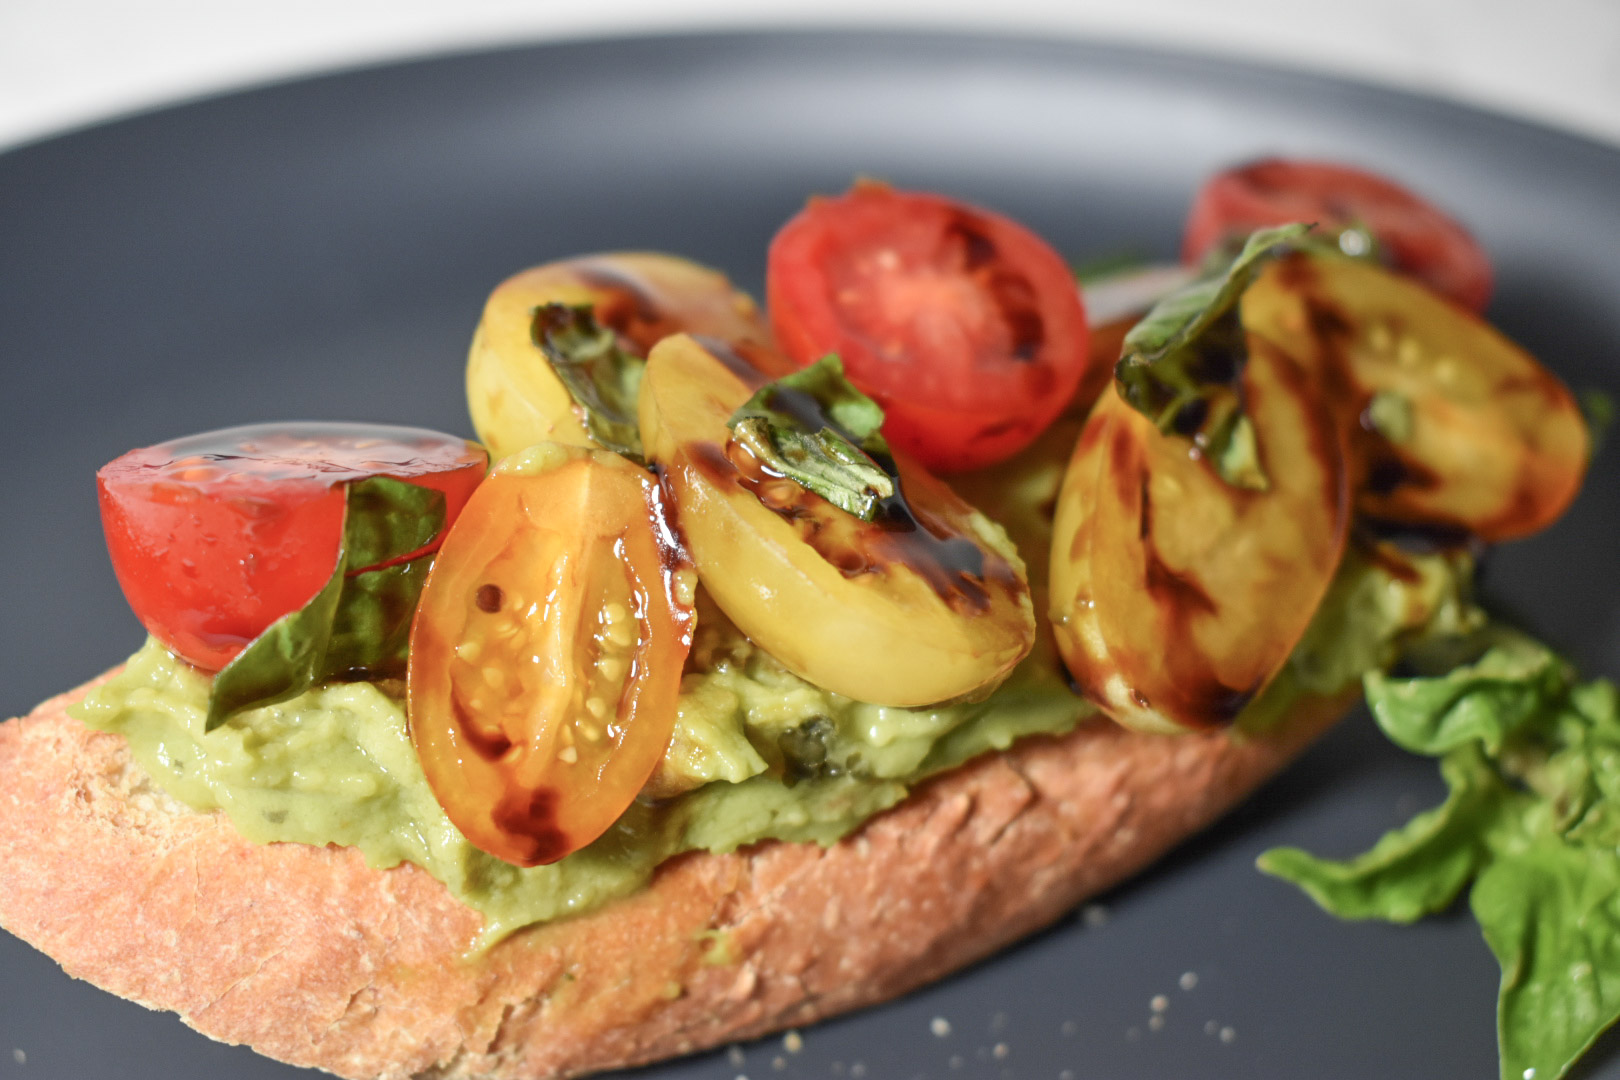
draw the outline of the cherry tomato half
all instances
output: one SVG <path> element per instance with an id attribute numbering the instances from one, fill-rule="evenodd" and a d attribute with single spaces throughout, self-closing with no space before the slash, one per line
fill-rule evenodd
<path id="1" fill-rule="evenodd" d="M 443 491 L 448 522 L 453 521 L 488 467 L 483 449 L 462 439 L 422 429 L 357 423 L 293 423 L 243 426 L 195 435 L 126 453 L 97 472 L 103 526 L 116 576 L 135 614 L 151 634 L 186 661 L 206 670 L 219 670 L 275 620 L 307 603 L 332 576 L 341 539 L 347 482 L 383 475 Z"/>
<path id="2" fill-rule="evenodd" d="M 504 282 L 490 295 L 470 347 L 466 377 L 469 408 L 477 434 L 497 460 L 535 443 L 546 441 L 600 448 L 585 412 L 535 339 L 536 312 L 548 305 L 591 306 L 598 322 L 616 333 L 621 350 L 643 359 L 654 344 L 671 333 L 688 332 L 732 342 L 769 343 L 770 332 L 755 304 L 722 274 L 682 258 L 651 252 L 621 252 L 574 257 L 525 270 Z M 632 421 L 636 403 L 632 395 L 628 410 Z"/>
<path id="3" fill-rule="evenodd" d="M 1087 367 L 1087 323 L 1077 286 L 1064 260 L 1037 236 L 1011 219 L 937 195 L 901 191 L 866 181 L 839 198 L 815 198 L 775 236 L 769 251 L 767 273 L 768 308 L 779 344 L 800 367 L 837 352 L 851 381 L 886 409 L 885 433 L 890 443 L 939 471 L 965 470 L 999 462 L 1026 446 L 1063 410 Z"/>
<path id="4" fill-rule="evenodd" d="M 1189 214 L 1183 245 L 1183 261 L 1197 264 L 1211 248 L 1262 227 L 1304 220 L 1332 230 L 1358 224 L 1369 230 L 1392 268 L 1421 280 L 1436 292 L 1476 312 L 1484 310 L 1492 291 L 1492 270 L 1483 249 L 1459 223 L 1431 203 L 1386 178 L 1351 167 L 1327 162 L 1267 158 L 1217 173 L 1198 191 Z"/>
<path id="5" fill-rule="evenodd" d="M 1059 650 L 1079 689 L 1118 722 L 1134 729 L 1164 733 L 1226 726 L 1281 670 L 1321 602 L 1343 555 L 1349 516 L 1349 490 L 1344 445 L 1322 383 L 1312 377 L 1323 363 L 1309 343 L 1296 356 L 1251 333 L 1242 378 L 1244 399 L 1271 482 L 1265 493 L 1226 484 L 1203 459 L 1190 455 L 1188 439 L 1162 433 L 1110 385 L 1090 417 L 1075 449 L 1059 496 L 1050 555 L 1051 619 Z"/>
<path id="6" fill-rule="evenodd" d="M 408 673 L 409 728 L 429 783 L 450 819 L 474 845 L 519 866 L 552 862 L 596 839 L 622 815 L 661 761 L 675 726 L 681 675 L 693 632 L 695 577 L 673 539 L 657 477 L 613 453 L 543 442 L 504 460 L 474 495 L 432 566 L 413 624 Z"/>

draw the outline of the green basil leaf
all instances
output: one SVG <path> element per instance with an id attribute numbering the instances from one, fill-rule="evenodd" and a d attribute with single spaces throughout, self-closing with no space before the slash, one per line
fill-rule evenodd
<path id="1" fill-rule="evenodd" d="M 214 677 L 204 730 L 211 731 L 239 712 L 288 700 L 322 683 L 343 678 L 381 678 L 404 674 L 410 625 L 432 557 L 428 554 L 400 564 L 349 574 L 348 567 L 390 560 L 424 547 L 444 528 L 445 502 L 442 493 L 388 478 L 372 478 L 347 484 L 342 539 L 333 572 L 321 590 L 301 608 L 277 619 Z M 353 557 L 358 550 L 365 563 Z"/>
<path id="2" fill-rule="evenodd" d="M 402 558 L 425 547 L 443 530 L 446 516 L 446 501 L 443 492 L 387 477 L 374 477 L 351 483 L 348 488 L 343 543 L 350 567 L 360 571 Z"/>
<path id="3" fill-rule="evenodd" d="M 1477 661 L 1438 678 L 1393 679 L 1374 671 L 1365 678 L 1366 697 L 1376 720 L 1390 740 L 1408 751 L 1435 756 L 1477 739 L 1489 753 L 1496 755 L 1509 735 L 1527 723 L 1546 714 L 1562 696 L 1570 683 L 1566 664 L 1549 650 L 1526 637 L 1495 645 Z"/>
<path id="4" fill-rule="evenodd" d="M 1620 860 L 1612 850 L 1571 843 L 1546 828 L 1526 831 L 1500 850 L 1479 876 L 1470 896 L 1470 907 L 1502 969 L 1498 1008 L 1501 1080 L 1557 1080 L 1620 1015 Z"/>
<path id="5" fill-rule="evenodd" d="M 330 636 L 317 682 L 402 676 L 406 669 L 411 624 L 425 580 L 434 558 L 431 553 L 406 562 L 345 577 L 343 590 L 333 617 Z"/>
<path id="6" fill-rule="evenodd" d="M 1390 265 L 1386 247 L 1367 224 L 1358 221 L 1342 226 L 1323 225 L 1320 221 L 1309 224 L 1311 231 L 1290 243 L 1290 249 L 1310 251 L 1321 255 L 1361 260 L 1384 266 Z M 1249 237 L 1239 232 L 1222 243 L 1210 247 L 1199 266 L 1200 276 L 1222 272 L 1242 252 Z"/>
<path id="7" fill-rule="evenodd" d="M 1140 253 L 1133 251 L 1120 251 L 1071 265 L 1071 272 L 1078 284 L 1085 288 L 1141 270 L 1149 266 L 1149 260 Z"/>
<path id="8" fill-rule="evenodd" d="M 1238 300 L 1270 258 L 1295 247 L 1311 226 L 1297 223 L 1254 232 L 1234 259 L 1159 301 L 1127 335 L 1114 373 L 1123 398 L 1165 433 L 1190 436 L 1230 485 L 1263 491 L 1269 483 L 1260 464 L 1252 427 L 1243 413 L 1238 381 L 1247 358 L 1245 335 L 1239 318 Z"/>
<path id="9" fill-rule="evenodd" d="M 1573 687 L 1555 737 L 1555 750 L 1538 770 L 1527 772 L 1526 781 L 1551 802 L 1557 815 L 1556 821 L 1571 841 L 1620 850 L 1620 698 L 1614 684 L 1603 679 Z"/>
<path id="10" fill-rule="evenodd" d="M 1385 834 L 1369 851 L 1354 859 L 1338 861 L 1320 859 L 1294 847 L 1266 851 L 1257 862 L 1262 871 L 1297 885 L 1330 914 L 1347 920 L 1380 919 L 1405 924 L 1446 909 L 1475 874 L 1485 854 L 1482 838 L 1500 808 L 1503 799 L 1509 792 L 1477 752 L 1446 759 L 1441 768 L 1450 789 L 1446 802 L 1413 818 L 1408 824 Z"/>
<path id="11" fill-rule="evenodd" d="M 1469 905 L 1502 969 L 1497 1015 L 1502 1080 L 1556 1080 L 1620 1015 L 1620 692 L 1605 680 L 1576 685 L 1570 667 L 1543 645 L 1500 629 L 1484 655 L 1441 676 L 1413 679 L 1367 678 L 1368 696 L 1379 724 L 1395 742 L 1421 753 L 1442 754 L 1441 769 L 1451 791 L 1445 803 L 1385 836 L 1368 854 L 1343 862 L 1321 860 L 1290 848 L 1262 855 L 1261 868 L 1298 884 L 1323 906 L 1344 917 L 1405 921 L 1444 907 L 1472 879 Z"/>
<path id="12" fill-rule="evenodd" d="M 550 302 L 534 309 L 531 337 L 583 412 L 590 434 L 601 446 L 642 463 L 643 453 L 637 414 L 639 388 L 646 360 L 620 348 L 614 331 L 597 323 L 591 305 L 572 306 Z"/>
<path id="13" fill-rule="evenodd" d="M 885 416 L 881 407 L 846 381 L 840 359 L 832 354 L 806 368 L 765 385 L 737 410 L 728 422 L 734 440 L 755 456 L 769 470 L 789 478 L 843 510 L 867 521 L 874 520 L 882 501 L 897 494 L 897 476 L 888 447 L 880 431 Z"/>
<path id="14" fill-rule="evenodd" d="M 340 552 L 334 572 L 324 587 L 303 607 L 276 620 L 251 642 L 214 677 L 204 731 L 212 731 L 238 712 L 287 700 L 312 688 L 323 671 L 333 623 L 343 589 L 346 560 Z"/>

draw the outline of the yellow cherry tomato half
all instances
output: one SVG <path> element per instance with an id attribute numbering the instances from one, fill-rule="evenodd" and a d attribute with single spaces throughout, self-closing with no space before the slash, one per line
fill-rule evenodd
<path id="1" fill-rule="evenodd" d="M 1455 527 L 1492 542 L 1520 537 L 1541 530 L 1563 514 L 1581 486 L 1590 453 L 1589 435 L 1575 398 L 1555 375 L 1477 316 L 1401 276 L 1364 261 L 1297 253 L 1270 267 L 1243 297 L 1243 325 L 1289 349 L 1311 348 L 1306 339 L 1315 339 L 1348 387 L 1345 405 L 1359 472 L 1357 510 L 1369 517 L 1401 525 Z"/>
<path id="2" fill-rule="evenodd" d="M 640 429 L 649 459 L 657 463 L 679 512 L 682 534 L 706 590 L 743 633 L 800 676 L 832 692 L 879 705 L 922 706 L 985 691 L 1005 677 L 1034 644 L 1035 624 L 1024 566 L 1001 528 L 963 502 L 946 485 L 896 454 L 901 488 L 914 522 L 867 522 L 832 505 L 788 478 L 769 473 L 730 437 L 727 421 L 762 383 L 746 361 L 715 343 L 680 334 L 660 342 L 649 358 L 640 396 Z"/>
<path id="3" fill-rule="evenodd" d="M 1346 539 L 1348 490 L 1341 430 L 1324 399 L 1314 356 L 1297 359 L 1252 334 L 1241 386 L 1270 488 L 1261 492 L 1229 485 L 1193 453 L 1191 440 L 1165 435 L 1109 387 L 1084 428 L 1059 494 L 1051 553 L 1051 616 L 1059 650 L 1081 690 L 1124 726 L 1161 733 L 1228 725 L 1279 671 L 1308 626 L 1336 571 Z"/>
<path id="4" fill-rule="evenodd" d="M 686 331 L 734 342 L 770 343 L 770 331 L 753 301 L 719 272 L 671 255 L 632 252 L 584 256 L 551 263 L 521 272 L 499 285 L 489 298 L 471 344 L 466 375 L 469 407 L 476 432 L 496 460 L 541 441 L 553 441 L 575 446 L 598 447 L 581 406 L 551 366 L 535 338 L 536 311 L 549 304 L 592 307 L 596 323 L 613 331 L 622 350 L 643 359 L 654 344 L 669 334 Z"/>
<path id="5" fill-rule="evenodd" d="M 450 819 L 477 847 L 518 866 L 552 862 L 588 844 L 611 826 L 641 790 L 666 750 L 675 722 L 680 678 L 692 635 L 694 578 L 673 538 L 655 477 L 615 454 L 543 443 L 503 462 L 476 492 L 445 540 L 425 585 L 412 630 L 408 677 L 408 724 L 428 780 Z"/>

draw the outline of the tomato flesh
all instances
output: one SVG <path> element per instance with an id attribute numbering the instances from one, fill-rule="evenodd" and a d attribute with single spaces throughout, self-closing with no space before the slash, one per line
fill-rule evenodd
<path id="1" fill-rule="evenodd" d="M 996 463 L 1028 445 L 1061 412 L 1087 368 L 1087 325 L 1079 292 L 1063 259 L 1035 234 L 1005 217 L 933 194 L 907 192 L 863 182 L 841 197 L 814 199 L 776 235 L 768 255 L 767 288 L 771 320 L 780 345 L 799 367 L 832 353 L 841 355 L 848 378 L 886 408 L 885 434 L 893 444 L 935 470 L 956 471 Z"/>
<path id="2" fill-rule="evenodd" d="M 550 863 L 593 841 L 617 820 L 648 780 L 667 748 L 676 718 L 680 680 L 694 625 L 692 601 L 695 578 L 674 546 L 656 477 L 612 453 L 542 443 L 507 459 L 473 497 L 435 559 L 413 624 L 408 671 L 409 728 L 429 782 L 450 819 L 475 846 L 512 864 Z"/>
<path id="3" fill-rule="evenodd" d="M 1336 163 L 1268 158 L 1217 173 L 1198 191 L 1189 214 L 1183 245 L 1183 260 L 1196 264 L 1214 247 L 1263 227 L 1298 221 L 1313 222 L 1327 230 L 1359 225 L 1371 232 L 1391 267 L 1422 281 L 1436 292 L 1478 313 L 1486 307 L 1492 291 L 1492 270 L 1483 250 L 1462 225 L 1431 203 L 1385 177 Z"/>
<path id="4" fill-rule="evenodd" d="M 707 592 L 740 630 L 785 667 L 824 689 L 871 704 L 913 707 L 988 692 L 1032 649 L 1037 627 L 1024 565 L 1004 532 L 959 499 L 951 489 L 898 454 L 895 460 L 912 525 L 863 521 L 786 478 L 772 475 L 732 440 L 727 421 L 761 383 L 710 343 L 679 334 L 653 349 L 640 395 L 640 424 L 647 452 L 680 510 L 683 537 Z"/>
<path id="5" fill-rule="evenodd" d="M 444 492 L 448 523 L 482 479 L 488 461 L 482 449 L 460 438 L 415 428 L 365 424 L 298 423 L 253 425 L 200 434 L 128 452 L 97 471 L 103 525 L 114 570 L 129 603 L 146 629 L 174 653 L 204 670 L 219 670 L 276 619 L 305 605 L 331 577 L 341 540 L 346 482 L 384 475 Z"/>

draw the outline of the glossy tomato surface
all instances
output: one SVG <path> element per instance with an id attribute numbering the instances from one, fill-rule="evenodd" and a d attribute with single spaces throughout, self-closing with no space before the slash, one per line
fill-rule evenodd
<path id="1" fill-rule="evenodd" d="M 1419 279 L 1440 294 L 1476 312 L 1484 310 L 1492 291 L 1492 270 L 1484 251 L 1463 226 L 1435 205 L 1383 176 L 1330 162 L 1266 158 L 1217 173 L 1198 191 L 1188 217 L 1183 244 L 1183 260 L 1195 264 L 1214 247 L 1259 228 L 1296 221 L 1315 222 L 1322 230 L 1358 226 L 1368 230 L 1380 248 L 1380 255 L 1391 267 Z"/>
<path id="2" fill-rule="evenodd" d="M 815 198 L 777 233 L 768 252 L 767 305 L 779 344 L 800 367 L 837 352 L 851 381 L 882 404 L 888 417 L 883 431 L 891 443 L 937 471 L 956 471 L 993 464 L 1027 446 L 1062 410 L 1080 381 L 1087 363 L 1087 323 L 1078 290 L 1064 259 L 1034 233 L 1006 217 L 933 194 L 906 192 L 866 181 L 837 198 Z"/>
<path id="3" fill-rule="evenodd" d="M 732 438 L 726 421 L 757 390 L 757 380 L 712 346 L 688 335 L 675 335 L 654 347 L 642 385 L 639 417 L 644 443 L 678 509 L 682 537 L 708 593 L 743 633 L 788 669 L 826 690 L 872 704 L 915 707 L 988 692 L 1030 651 L 1037 633 L 1026 568 L 1003 531 L 957 497 L 950 488 L 900 456 L 895 461 L 906 516 L 868 523 L 767 469 Z"/>
<path id="4" fill-rule="evenodd" d="M 408 675 L 409 728 L 429 782 L 450 819 L 474 845 L 501 859 L 523 866 L 553 862 L 595 840 L 624 813 L 660 762 L 674 729 L 681 676 L 692 638 L 694 578 L 672 536 L 661 487 L 652 473 L 613 453 L 544 442 L 505 459 L 475 495 L 435 560 L 413 624 Z"/>
<path id="5" fill-rule="evenodd" d="M 444 492 L 448 525 L 484 476 L 487 458 L 482 448 L 463 439 L 422 429 L 369 424 L 295 423 L 244 426 L 199 434 L 126 453 L 97 471 L 103 525 L 114 570 L 127 599 L 145 628 L 178 655 L 204 670 L 218 670 L 277 618 L 304 605 L 332 576 L 341 539 L 347 483 L 382 475 Z"/>

